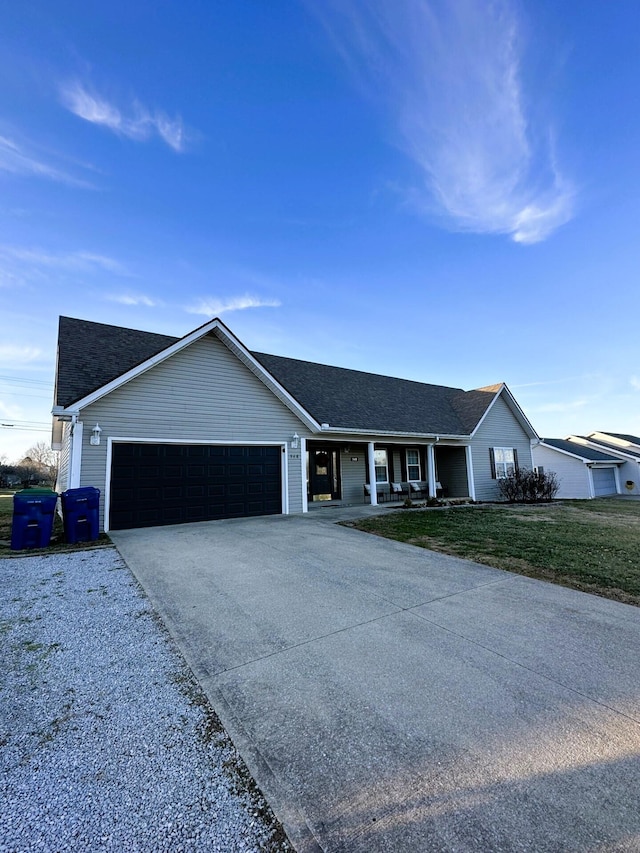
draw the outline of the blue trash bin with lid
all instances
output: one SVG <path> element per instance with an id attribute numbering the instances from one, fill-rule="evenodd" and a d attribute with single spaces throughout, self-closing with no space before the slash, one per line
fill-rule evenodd
<path id="1" fill-rule="evenodd" d="M 63 521 L 66 541 L 72 545 L 78 542 L 98 540 L 99 535 L 99 516 L 100 490 L 95 487 L 70 488 L 61 494 Z"/>
<path id="2" fill-rule="evenodd" d="M 58 495 L 50 489 L 24 489 L 15 493 L 13 497 L 13 510 L 11 544 L 11 550 L 21 550 L 33 548 L 44 548 L 49 546 L 51 538 L 54 517 Z"/>

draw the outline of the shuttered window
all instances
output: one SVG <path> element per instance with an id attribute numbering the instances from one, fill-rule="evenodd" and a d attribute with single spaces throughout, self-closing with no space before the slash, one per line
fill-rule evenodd
<path id="1" fill-rule="evenodd" d="M 499 479 L 507 477 L 513 474 L 518 469 L 517 458 L 517 452 L 515 448 L 499 447 L 489 448 L 492 479 Z"/>

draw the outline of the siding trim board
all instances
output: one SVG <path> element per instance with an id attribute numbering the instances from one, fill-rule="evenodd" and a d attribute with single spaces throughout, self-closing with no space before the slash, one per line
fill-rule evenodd
<path id="1" fill-rule="evenodd" d="M 109 533 L 110 525 L 111 503 L 111 487 L 114 444 L 147 444 L 164 445 L 171 444 L 183 446 L 199 446 L 278 447 L 282 448 L 281 459 L 281 498 L 282 514 L 289 514 L 288 477 L 288 466 L 287 461 L 288 451 L 287 442 L 251 441 L 225 441 L 169 439 L 165 438 L 146 438 L 119 436 L 110 436 L 107 440 L 106 469 L 104 496 L 104 531 Z"/>

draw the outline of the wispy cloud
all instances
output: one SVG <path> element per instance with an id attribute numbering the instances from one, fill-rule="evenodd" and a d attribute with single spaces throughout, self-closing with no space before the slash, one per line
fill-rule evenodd
<path id="1" fill-rule="evenodd" d="M 42 351 L 36 347 L 6 344 L 0 345 L 0 364 L 11 366 L 21 365 L 27 362 L 32 362 L 38 360 L 42 355 Z"/>
<path id="2" fill-rule="evenodd" d="M 163 303 L 159 301 L 143 294 L 112 294 L 107 297 L 110 301 L 129 306 L 136 306 L 155 307 Z"/>
<path id="3" fill-rule="evenodd" d="M 540 413 L 557 413 L 568 412 L 583 408 L 590 403 L 587 399 L 577 399 L 579 400 L 565 401 L 550 403 L 528 407 L 529 411 Z"/>
<path id="4" fill-rule="evenodd" d="M 632 376 L 630 379 L 630 383 L 632 387 L 633 388 L 638 391 L 640 391 L 640 377 L 636 376 Z"/>
<path id="5" fill-rule="evenodd" d="M 457 0 L 453 4 L 426 0 L 381 0 L 344 4 L 331 0 L 314 9 L 324 22 L 336 46 L 360 84 L 376 101 L 382 97 L 393 114 L 402 147 L 420 168 L 426 185 L 410 194 L 412 201 L 425 211 L 436 211 L 456 228 L 478 233 L 508 234 L 516 243 L 534 243 L 544 239 L 573 216 L 574 191 L 556 164 L 552 130 L 536 123 L 534 111 L 528 108 L 534 93 L 524 91 L 521 73 L 523 52 L 520 21 L 510 0 Z"/>
<path id="6" fill-rule="evenodd" d="M 176 152 L 184 152 L 187 142 L 187 131 L 180 117 L 171 118 L 162 111 L 152 111 L 135 99 L 126 109 L 121 109 L 100 96 L 94 93 L 77 81 L 61 85 L 60 94 L 63 105 L 74 114 L 91 123 L 103 126 L 115 133 L 137 141 L 145 141 L 157 135 Z"/>
<path id="7" fill-rule="evenodd" d="M 121 263 L 115 259 L 98 253 L 83 251 L 54 252 L 40 248 L 5 245 L 0 244 L 0 289 L 15 289 L 37 285 L 68 284 L 77 280 L 86 284 L 104 277 L 132 278 L 133 274 Z"/>
<path id="8" fill-rule="evenodd" d="M 541 386 L 547 386 L 567 383 L 568 382 L 572 382 L 588 380 L 596 374 L 583 374 L 549 380 L 542 380 L 524 383 L 518 383 L 510 384 L 509 388 L 527 388 Z"/>
<path id="9" fill-rule="evenodd" d="M 220 316 L 221 314 L 226 313 L 253 308 L 270 307 L 278 307 L 281 305 L 280 301 L 273 299 L 264 299 L 249 295 L 245 295 L 224 300 L 214 297 L 203 298 L 185 308 L 188 313 L 203 315 L 210 317 Z"/>
<path id="10" fill-rule="evenodd" d="M 51 252 L 39 249 L 0 245 L 0 260 L 10 260 L 21 263 L 26 266 L 85 272 L 103 270 L 119 276 L 129 276 L 130 273 L 125 266 L 115 259 L 100 254 L 84 251 L 60 252 Z"/>
<path id="11" fill-rule="evenodd" d="M 0 170 L 15 175 L 37 177 L 84 188 L 94 188 L 90 182 L 77 178 L 53 166 L 37 155 L 27 145 L 19 143 L 5 136 L 0 136 Z"/>

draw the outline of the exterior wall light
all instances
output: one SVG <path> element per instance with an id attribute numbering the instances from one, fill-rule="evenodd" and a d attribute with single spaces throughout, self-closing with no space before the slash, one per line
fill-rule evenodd
<path id="1" fill-rule="evenodd" d="M 294 433 L 290 443 L 291 449 L 297 450 L 299 446 L 299 437 L 297 433 Z"/>
<path id="2" fill-rule="evenodd" d="M 101 428 L 97 422 L 96 425 L 92 431 L 90 438 L 90 443 L 92 446 L 96 446 L 100 445 L 100 440 Z"/>

